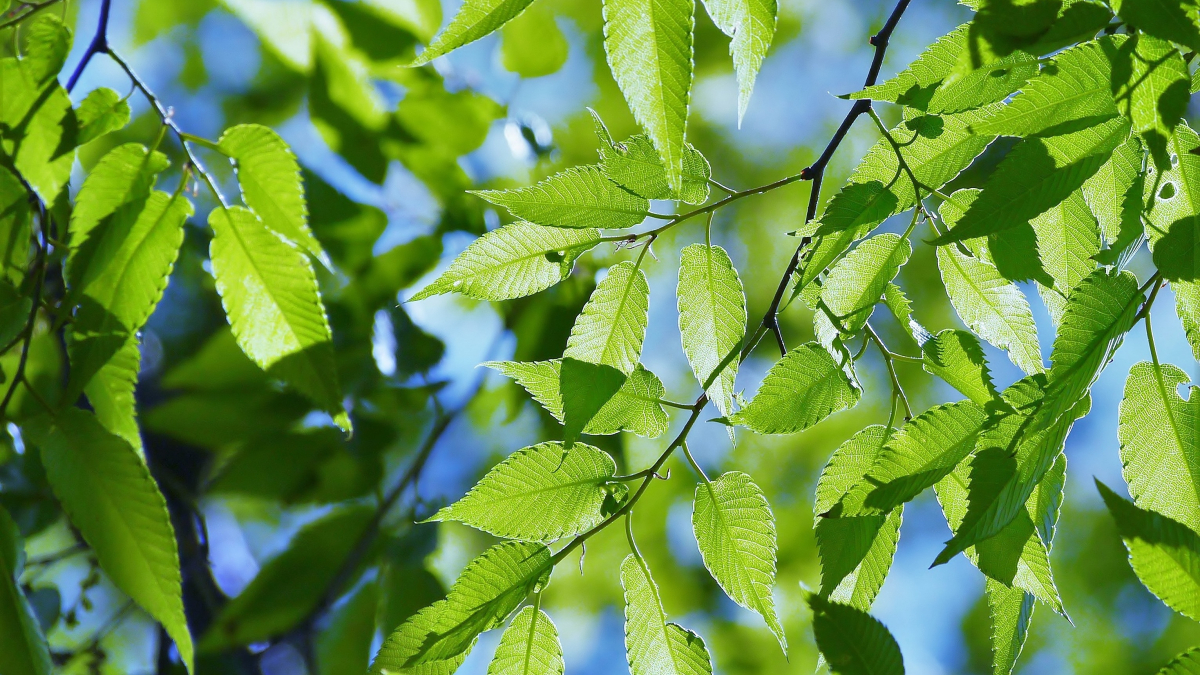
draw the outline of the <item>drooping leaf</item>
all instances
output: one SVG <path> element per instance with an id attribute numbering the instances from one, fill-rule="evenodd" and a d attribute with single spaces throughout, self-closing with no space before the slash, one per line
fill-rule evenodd
<path id="1" fill-rule="evenodd" d="M 941 378 L 982 408 L 999 401 L 999 395 L 991 378 L 990 370 L 978 339 L 972 334 L 965 331 L 948 329 L 942 331 L 922 345 L 923 370 Z"/>
<path id="2" fill-rule="evenodd" d="M 745 334 L 747 317 L 744 294 L 738 273 L 725 250 L 718 246 L 692 244 L 681 251 L 677 293 L 680 332 L 684 351 L 694 374 L 702 386 L 707 385 L 708 396 L 723 415 L 731 415 L 738 358 L 728 358 L 739 349 Z"/>
<path id="3" fill-rule="evenodd" d="M 940 245 L 1004 231 L 1028 223 L 1031 219 L 1064 200 L 1100 169 L 1117 146 L 1126 139 L 1129 129 L 1129 120 L 1119 117 L 1099 124 L 1056 136 L 1027 138 L 1016 146 L 1004 159 L 983 186 L 983 190 L 954 228 L 931 242 Z"/>
<path id="4" fill-rule="evenodd" d="M 575 443 L 568 448 L 557 442 L 547 442 L 518 450 L 493 468 L 459 501 L 438 511 L 430 521 L 458 521 L 503 538 L 547 542 L 586 531 L 603 519 L 602 506 L 607 497 L 622 501 L 627 491 L 627 485 L 612 480 L 616 470 L 615 462 L 606 452 L 585 444 Z"/>
<path id="5" fill-rule="evenodd" d="M 32 608 L 18 582 L 24 566 L 24 544 L 17 526 L 4 508 L 0 506 L 0 633 L 5 636 L 4 648 L 0 650 L 0 671 L 8 675 L 51 675 L 52 664 L 47 644 Z"/>
<path id="6" fill-rule="evenodd" d="M 643 437 L 658 437 L 668 429 L 668 418 L 660 402 L 665 393 L 665 388 L 657 376 L 638 364 L 616 393 L 608 399 L 583 428 L 582 433 L 592 435 L 609 435 L 622 431 L 629 431 Z M 563 403 L 560 385 L 562 361 L 557 359 L 543 362 L 488 362 L 481 364 L 514 379 L 548 412 L 561 423 L 564 418 Z"/>
<path id="7" fill-rule="evenodd" d="M 462 4 L 458 12 L 452 20 L 417 57 L 411 65 L 416 66 L 423 65 L 462 46 L 475 41 L 495 31 L 520 14 L 531 4 L 532 0 L 472 0 Z"/>
<path id="8" fill-rule="evenodd" d="M 821 594 L 836 602 L 840 602 L 864 611 L 869 610 L 889 571 L 897 547 L 903 507 L 893 510 L 885 519 L 875 516 L 835 518 L 820 518 L 815 525 L 818 550 L 822 565 L 822 579 Z M 819 478 L 813 510 L 819 516 L 830 511 L 850 489 L 859 483 L 874 464 L 889 436 L 887 428 L 880 425 L 871 425 L 858 432 L 836 450 Z M 864 547 L 859 539 L 862 533 L 874 532 L 869 544 Z"/>
<path id="9" fill-rule="evenodd" d="M 608 179 L 599 166 L 581 166 L 567 169 L 532 186 L 503 191 L 489 190 L 471 192 L 492 203 L 505 208 L 517 218 L 539 225 L 566 228 L 622 229 L 640 223 L 648 215 L 649 203 L 646 199 L 630 193 Z"/>
<path id="10" fill-rule="evenodd" d="M 825 350 L 815 343 L 809 343 L 793 349 L 769 370 L 757 393 L 748 405 L 729 417 L 729 422 L 749 428 L 759 433 L 770 434 L 794 433 L 809 428 L 835 412 L 851 407 L 857 403 L 861 394 L 856 384 L 851 381 L 841 367 Z"/>
<path id="11" fill-rule="evenodd" d="M 129 122 L 130 110 L 127 101 L 112 89 L 102 87 L 94 90 L 82 101 L 76 111 L 76 119 L 79 126 L 75 142 L 81 146 L 108 133 L 122 128 Z"/>
<path id="12" fill-rule="evenodd" d="M 308 211 L 298 162 L 287 144 L 269 127 L 256 124 L 244 124 L 231 127 L 223 133 L 218 143 L 219 151 L 236 161 L 238 180 L 246 205 L 257 214 L 266 227 L 286 238 L 328 266 L 330 261 L 308 226 Z"/>
<path id="13" fill-rule="evenodd" d="M 522 297 L 536 293 L 556 284 L 568 276 L 577 258 L 600 242 L 600 233 L 594 229 L 570 229 L 546 227 L 518 221 L 485 234 L 470 245 L 439 278 L 410 298 L 414 301 L 441 294 L 456 292 L 476 299 L 497 301 Z"/>
<path id="14" fill-rule="evenodd" d="M 79 242 L 71 251 L 72 295 L 80 305 L 70 333 L 71 379 L 67 399 L 73 401 L 84 388 L 140 331 L 161 299 L 184 238 L 184 223 L 193 213 L 192 203 L 180 193 L 172 195 L 155 190 L 146 198 L 125 204 L 90 230 L 87 239 Z M 137 367 L 135 358 L 131 370 L 113 364 L 117 374 L 124 370 L 126 379 L 136 381 Z"/>
<path id="15" fill-rule="evenodd" d="M 682 188 L 674 191 L 667 182 L 666 169 L 650 138 L 643 134 L 634 135 L 619 143 L 614 141 L 598 115 L 592 111 L 595 126 L 600 142 L 601 167 L 606 177 L 636 195 L 649 199 L 676 199 L 691 204 L 700 204 L 707 200 L 710 189 L 709 182 L 711 170 L 707 159 L 689 143 L 685 142 L 683 153 Z"/>
<path id="16" fill-rule="evenodd" d="M 208 222 L 214 233 L 210 249 L 213 275 L 234 335 L 243 351 L 263 369 L 295 387 L 332 415 L 341 427 L 348 428 L 349 420 L 344 411 L 334 358 L 331 333 L 312 266 L 301 252 L 268 228 L 250 211 L 237 207 L 213 209 Z"/>
<path id="17" fill-rule="evenodd" d="M 583 362 L 613 367 L 626 375 L 631 374 L 639 360 L 646 332 L 649 297 L 649 289 L 645 275 L 633 262 L 624 261 L 609 268 L 608 274 L 596 287 L 573 326 L 563 356 Z"/>
<path id="18" fill-rule="evenodd" d="M 830 601 L 814 594 L 808 596 L 807 601 L 813 613 L 813 628 L 818 648 L 828 663 L 831 672 L 841 675 L 902 675 L 905 671 L 899 646 L 885 626 L 868 613 L 850 606 Z"/>
<path id="19" fill-rule="evenodd" d="M 631 553 L 621 564 L 621 579 L 625 600 L 625 643 L 631 675 L 711 675 L 712 669 L 709 654 L 700 636 L 676 624 L 667 622 L 658 589 L 644 560 Z"/>
<path id="20" fill-rule="evenodd" d="M 1031 309 L 1024 295 L 1017 286 L 1004 278 L 993 264 L 978 257 L 961 253 L 956 246 L 939 246 L 937 250 L 937 260 L 943 283 L 953 306 L 966 325 L 986 340 L 1008 352 L 1011 360 L 1027 373 L 1033 374 L 1044 370 Z"/>
<path id="21" fill-rule="evenodd" d="M 1200 397 L 1195 386 L 1190 388 L 1188 400 L 1179 396 L 1177 387 L 1190 382 L 1190 377 L 1182 370 L 1171 364 L 1156 365 L 1151 362 L 1139 362 L 1130 369 L 1119 411 L 1118 434 L 1123 473 L 1134 501 L 1139 507 L 1160 513 L 1200 532 L 1200 469 L 1194 460 L 1200 450 L 1197 431 L 1200 426 Z"/>
<path id="22" fill-rule="evenodd" d="M 1077 285 L 1097 267 L 1094 257 L 1100 251 L 1101 237 L 1097 222 L 1089 210 L 1081 191 L 1076 191 L 1060 203 L 1032 219 L 1031 223 L 1037 238 L 1037 249 L 1043 268 L 1054 282 L 1051 289 L 1039 282 L 1038 289 L 1055 326 L 1060 323 L 1067 298 Z"/>
<path id="23" fill-rule="evenodd" d="M 527 606 L 518 613 L 504 633 L 488 668 L 487 675 L 563 675 L 564 667 L 562 648 L 555 625 L 544 611 Z"/>
<path id="24" fill-rule="evenodd" d="M 831 269 L 822 288 L 821 299 L 838 320 L 847 333 L 855 333 L 865 325 L 887 286 L 897 274 L 900 268 L 908 259 L 912 249 L 908 239 L 888 233 L 875 236 L 863 242 Z"/>
<path id="25" fill-rule="evenodd" d="M 966 557 L 991 579 L 1009 587 L 1018 588 L 1047 604 L 1057 612 L 1062 612 L 1062 604 L 1050 568 L 1048 545 L 1039 532 L 1038 524 L 1044 522 L 1050 526 L 1045 532 L 1051 535 L 1062 499 L 1066 459 L 1060 455 L 1051 471 L 1047 473 L 1025 504 L 1026 509 L 996 535 L 965 551 Z M 963 464 L 936 485 L 935 492 L 952 531 L 959 529 L 970 506 L 969 486 L 972 481 L 981 479 L 977 472 L 986 472 L 994 467 L 988 463 L 991 451 L 986 449 L 970 464 Z"/>
<path id="26" fill-rule="evenodd" d="M 696 487 L 692 521 L 695 537 L 705 565 L 728 596 L 740 605 L 761 614 L 786 654 L 787 647 L 784 632 L 776 614 L 772 593 L 775 579 L 775 567 L 777 551 L 775 519 L 765 495 L 747 474 L 731 470 L 711 482 L 705 481 Z"/>
<path id="27" fill-rule="evenodd" d="M 91 413 L 67 406 L 52 420 L 44 420 L 35 433 L 48 480 L 66 513 L 96 555 L 108 578 L 165 628 L 175 644 L 187 669 L 192 672 L 193 648 L 182 604 L 179 558 L 167 505 L 143 460 L 127 442 L 105 430 Z"/>
<path id="28" fill-rule="evenodd" d="M 913 498 L 945 477 L 975 448 L 976 440 L 987 418 L 982 408 L 969 400 L 957 403 L 935 406 L 909 421 L 890 438 L 863 480 L 856 484 L 833 510 L 838 516 L 882 515 Z"/>
<path id="29" fill-rule="evenodd" d="M 1129 552 L 1131 566 L 1141 582 L 1169 607 L 1195 620 L 1200 616 L 1200 535 L 1177 521 L 1156 512 L 1141 509 L 1117 494 L 1097 479 L 1096 484 L 1113 518 Z"/>
<path id="30" fill-rule="evenodd" d="M 608 0 L 603 3 L 605 50 L 610 68 L 638 124 L 646 131 L 663 163 L 668 185 L 675 191 L 682 190 L 686 123 L 693 76 L 693 46 L 694 0 Z"/>
<path id="31" fill-rule="evenodd" d="M 1083 281 L 1069 298 L 1052 354 L 1052 364 L 1041 399 L 996 450 L 1000 455 L 1011 457 L 1015 463 L 1006 476 L 996 472 L 991 478 L 995 486 L 979 492 L 972 486 L 971 505 L 960 528 L 935 560 L 935 565 L 945 563 L 954 555 L 968 547 L 998 534 L 1020 513 L 1019 506 L 1027 500 L 1057 457 L 1074 420 L 1090 408 L 1089 389 L 1132 325 L 1142 300 L 1135 277 L 1128 272 L 1098 270 Z"/>
<path id="32" fill-rule="evenodd" d="M 778 7 L 775 0 L 705 0 L 704 5 L 715 25 L 731 39 L 730 48 L 739 85 L 738 110 L 739 126 L 745 113 L 758 72 L 774 37 Z"/>
<path id="33" fill-rule="evenodd" d="M 1125 41 L 1125 36 L 1106 36 L 1100 40 L 1086 42 L 1054 55 L 1052 64 L 1044 66 L 1040 73 L 1028 81 L 1016 97 L 996 114 L 975 127 L 978 133 L 992 135 L 1027 136 L 1039 133 L 1054 134 L 1057 130 L 1093 123 L 1117 116 L 1118 111 L 1111 85 L 1113 64 L 1117 52 Z"/>
<path id="34" fill-rule="evenodd" d="M 986 581 L 985 591 L 987 599 L 992 627 L 991 638 L 993 661 L 992 675 L 1011 675 L 1026 640 L 1035 605 L 1035 597 L 1019 588 L 1009 587 L 989 577 Z"/>
<path id="35" fill-rule="evenodd" d="M 1085 201 L 1098 222 L 1106 242 L 1114 242 L 1125 227 L 1126 217 L 1124 206 L 1126 194 L 1133 185 L 1141 170 L 1142 158 L 1142 144 L 1136 136 L 1131 136 L 1114 151 L 1111 157 L 1093 176 L 1083 183 L 1082 190 Z M 1136 199 L 1138 206 L 1134 215 L 1136 225 L 1140 227 L 1141 193 L 1139 189 Z"/>

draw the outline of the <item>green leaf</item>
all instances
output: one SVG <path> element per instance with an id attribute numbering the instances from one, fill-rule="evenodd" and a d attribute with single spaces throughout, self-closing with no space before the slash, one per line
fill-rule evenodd
<path id="1" fill-rule="evenodd" d="M 993 675 L 1011 675 L 1026 640 L 1035 605 L 1035 597 L 1018 588 L 1013 588 L 987 577 L 985 589 L 992 627 L 991 636 L 993 659 Z"/>
<path id="2" fill-rule="evenodd" d="M 1113 8 L 1124 21 L 1151 35 L 1187 46 L 1193 50 L 1200 50 L 1200 9 L 1192 1 L 1166 0 L 1147 1 L 1143 0 L 1115 0 L 1112 4 Z"/>
<path id="3" fill-rule="evenodd" d="M 1000 400 L 991 377 L 990 370 L 978 338 L 966 331 L 948 329 L 942 331 L 922 345 L 923 367 L 926 372 L 941 378 L 981 407 L 985 407 Z"/>
<path id="4" fill-rule="evenodd" d="M 81 102 L 75 113 L 78 124 L 76 143 L 81 146 L 104 135 L 122 128 L 130 121 L 130 110 L 127 101 L 112 89 L 102 87 L 94 90 Z"/>
<path id="5" fill-rule="evenodd" d="M 593 229 L 580 230 L 546 227 L 518 221 L 487 233 L 468 246 L 441 276 L 412 297 L 410 302 L 441 294 L 457 292 L 475 299 L 496 301 L 528 296 L 550 287 L 568 277 L 577 257 L 600 242 L 600 232 Z"/>
<path id="6" fill-rule="evenodd" d="M 840 675 L 902 675 L 905 671 L 899 646 L 886 627 L 868 613 L 850 606 L 830 601 L 812 593 L 806 599 L 813 613 L 813 629 L 818 648 L 827 661 L 831 672 Z"/>
<path id="7" fill-rule="evenodd" d="M 776 637 L 785 653 L 787 649 L 786 637 L 776 614 L 772 593 L 775 579 L 777 549 L 775 519 L 765 495 L 746 473 L 731 471 L 710 482 L 706 480 L 696 487 L 692 520 L 695 537 L 706 567 L 728 596 L 740 605 L 760 614 Z"/>
<path id="8" fill-rule="evenodd" d="M 448 26 L 440 32 L 421 54 L 412 62 L 413 67 L 423 65 L 462 46 L 475 41 L 497 30 L 519 15 L 531 4 L 532 0 L 469 0 L 464 2 Z"/>
<path id="9" fill-rule="evenodd" d="M 0 634 L 5 635 L 5 647 L 0 650 L 0 671 L 8 675 L 51 675 L 53 668 L 47 644 L 32 609 L 19 583 L 24 563 L 24 545 L 17 526 L 4 508 L 0 506 Z"/>
<path id="10" fill-rule="evenodd" d="M 983 338 L 997 347 L 1008 351 L 1011 360 L 1028 374 L 1044 371 L 1033 315 L 1027 300 L 1019 288 L 1003 277 L 993 264 L 976 256 L 964 254 L 956 246 L 939 246 L 936 252 L 941 277 L 952 305 L 965 324 Z"/>
<path id="11" fill-rule="evenodd" d="M 91 231 L 126 205 L 135 204 L 145 199 L 149 194 L 158 174 L 170 165 L 165 155 L 156 151 L 152 152 L 139 143 L 127 143 L 118 146 L 104 155 L 88 175 L 76 196 L 74 208 L 71 213 L 70 228 L 72 249 L 77 249 L 90 237 Z M 76 265 L 79 253 L 72 251 L 68 264 L 68 281 L 76 284 L 77 274 L 70 268 Z"/>
<path id="12" fill-rule="evenodd" d="M 1143 299 L 1136 277 L 1130 272 L 1097 270 L 1083 280 L 1069 297 L 1051 353 L 1051 364 L 1043 407 L 1039 412 L 1047 426 L 1065 413 L 1084 397 L 1133 324 Z"/>
<path id="13" fill-rule="evenodd" d="M 855 232 L 853 240 L 863 237 L 890 216 L 905 211 L 916 204 L 916 195 L 910 178 L 900 166 L 895 149 L 886 139 L 880 139 L 870 150 L 841 189 L 829 202 L 820 219 L 819 235 L 827 235 L 837 232 Z M 972 133 L 971 127 L 981 122 L 1000 106 L 991 106 L 978 110 L 973 110 L 954 115 L 917 117 L 898 125 L 889 132 L 898 144 L 905 163 L 919 182 L 928 187 L 939 188 L 954 178 L 982 152 L 993 139 Z M 817 251 L 807 267 L 819 266 L 818 273 L 833 260 L 825 260 Z M 845 250 L 849 243 L 836 251 L 835 256 Z"/>
<path id="14" fill-rule="evenodd" d="M 714 24 L 731 39 L 730 47 L 739 86 L 738 109 L 738 120 L 740 125 L 749 101 L 758 72 L 774 37 L 778 7 L 775 0 L 705 0 L 704 5 Z"/>
<path id="15" fill-rule="evenodd" d="M 544 611 L 527 606 L 518 613 L 504 633 L 488 668 L 487 675 L 563 675 L 565 667 L 557 630 L 550 618 Z"/>
<path id="16" fill-rule="evenodd" d="M 1100 252 L 1101 237 L 1097 222 L 1089 210 L 1081 191 L 1076 191 L 1060 203 L 1034 218 L 1031 223 L 1037 237 L 1037 249 L 1044 269 L 1054 281 L 1053 288 L 1048 288 L 1039 282 L 1038 290 L 1053 322 L 1056 326 L 1061 322 L 1068 296 L 1081 281 L 1097 268 L 1093 257 Z"/>
<path id="17" fill-rule="evenodd" d="M 636 225 L 644 220 L 649 210 L 649 201 L 625 190 L 606 178 L 599 166 L 581 166 L 567 169 L 532 186 L 503 191 L 489 190 L 471 192 L 494 204 L 504 207 L 517 218 L 549 227 L 619 229 Z"/>
<path id="18" fill-rule="evenodd" d="M 1129 553 L 1131 566 L 1141 582 L 1156 596 L 1173 609 L 1194 620 L 1200 620 L 1200 535 L 1177 521 L 1158 513 L 1141 509 L 1117 494 L 1097 480 L 1097 487 L 1115 521 Z"/>
<path id="19" fill-rule="evenodd" d="M 987 416 L 979 406 L 969 400 L 957 403 L 934 406 L 906 423 L 889 440 L 864 478 L 852 488 L 832 511 L 837 516 L 882 515 L 910 500 L 948 475 L 974 448 Z"/>
<path id="20" fill-rule="evenodd" d="M 984 185 L 983 190 L 954 228 L 931 242 L 940 245 L 1004 231 L 1029 222 L 1034 217 L 1061 202 L 1077 189 L 1105 163 L 1115 148 L 1126 139 L 1130 124 L 1125 118 L 1116 118 L 1093 126 L 1051 137 L 1031 137 L 1021 142 L 1007 155 Z"/>
<path id="21" fill-rule="evenodd" d="M 420 610 L 397 628 L 387 637 L 372 663 L 369 675 L 453 675 L 474 646 L 474 640 L 463 651 L 443 659 L 411 663 L 414 656 L 420 653 L 428 636 L 433 636 L 453 628 L 456 616 L 449 611 L 449 601 L 444 598 Z"/>
<path id="22" fill-rule="evenodd" d="M 545 585 L 549 578 L 551 553 L 544 545 L 521 542 L 506 542 L 492 547 L 470 562 L 454 584 L 445 600 L 440 600 L 416 613 L 387 637 L 371 665 L 371 674 L 399 673 L 407 675 L 449 675 L 456 670 L 473 646 L 480 633 L 500 625 L 528 594 Z"/>
<path id="23" fill-rule="evenodd" d="M 631 675 L 711 675 L 712 669 L 709 654 L 700 636 L 674 623 L 667 623 L 658 589 L 644 560 L 634 554 L 629 554 L 621 564 L 621 579 L 625 600 L 625 643 Z"/>
<path id="24" fill-rule="evenodd" d="M 686 123 L 693 75 L 693 50 L 694 0 L 606 0 L 603 4 L 605 50 L 611 71 L 637 122 L 646 131 L 663 163 L 668 185 L 675 191 L 682 190 Z"/>
<path id="25" fill-rule="evenodd" d="M 66 407 L 52 420 L 43 420 L 32 436 L 40 447 L 46 476 L 70 521 L 88 543 L 110 580 L 166 629 L 190 673 L 193 669 L 193 648 L 182 604 L 179 558 L 167 505 L 143 460 L 127 442 L 104 429 L 93 415 L 78 408 Z"/>
<path id="26" fill-rule="evenodd" d="M 566 62 L 569 54 L 569 43 L 555 22 L 555 13 L 543 3 L 530 8 L 502 28 L 501 62 L 505 69 L 526 78 L 543 77 L 559 71 Z"/>
<path id="27" fill-rule="evenodd" d="M 1060 454 L 1054 466 L 1043 478 L 1025 503 L 1025 509 L 996 535 L 965 550 L 965 556 L 991 579 L 1011 588 L 1018 588 L 1051 606 L 1056 612 L 1063 613 L 1061 600 L 1051 572 L 1048 545 L 1062 500 L 1066 461 Z M 987 472 L 994 468 L 992 451 L 985 448 L 972 463 L 963 463 L 935 486 L 935 491 L 951 530 L 959 530 L 970 506 L 970 482 L 981 479 L 979 472 Z M 1048 525 L 1045 542 L 1038 528 L 1041 523 Z"/>
<path id="28" fill-rule="evenodd" d="M 861 395 L 860 390 L 826 351 L 814 342 L 797 347 L 772 366 L 765 377 L 757 393 L 748 405 L 729 417 L 729 422 L 766 434 L 782 434 L 799 432 L 813 426 L 833 413 L 851 407 L 857 403 Z"/>
<path id="29" fill-rule="evenodd" d="M 1163 514 L 1200 532 L 1200 467 L 1196 466 L 1194 459 L 1200 451 L 1200 442 L 1195 432 L 1200 426 L 1200 399 L 1194 386 L 1189 389 L 1189 397 L 1185 400 L 1178 395 L 1178 386 L 1190 383 L 1190 376 L 1172 364 L 1164 364 L 1160 367 L 1151 362 L 1139 362 L 1131 368 L 1119 409 L 1118 434 L 1123 473 L 1135 503 L 1140 507 Z"/>
<path id="30" fill-rule="evenodd" d="M 1151 248 L 1157 250 L 1157 242 L 1173 230 L 1178 230 L 1176 245 L 1187 245 L 1200 215 L 1200 156 L 1190 152 L 1200 146 L 1200 137 L 1184 121 L 1176 127 L 1167 150 L 1177 158 L 1177 163 L 1169 170 L 1159 171 L 1154 163 L 1148 163 L 1144 199 L 1144 215 L 1147 220 L 1146 232 Z M 1175 263 L 1167 269 L 1182 272 L 1187 279 L 1195 278 L 1195 271 L 1189 264 L 1195 258 L 1170 251 L 1163 251 L 1173 255 L 1162 263 Z"/>
<path id="31" fill-rule="evenodd" d="M 859 245 L 831 269 L 822 287 L 821 300 L 837 319 L 846 333 L 855 333 L 865 325 L 884 292 L 911 254 L 912 249 L 908 239 L 891 233 L 886 233 L 870 238 Z"/>
<path id="32" fill-rule="evenodd" d="M 153 312 L 164 292 L 184 238 L 184 223 L 194 212 L 192 203 L 180 193 L 172 195 L 155 190 L 146 198 L 125 204 L 90 230 L 86 240 L 79 241 L 70 251 L 70 276 L 74 279 L 71 292 L 79 307 L 70 332 L 69 350 L 72 368 L 67 400 L 74 400 L 95 375 L 136 336 Z M 126 379 L 136 382 L 137 358 L 133 357 L 132 370 L 128 367 L 130 358 L 122 359 L 127 368 L 114 364 L 117 373 L 124 371 Z"/>
<path id="33" fill-rule="evenodd" d="M 22 31 L 26 38 L 26 53 L 23 59 L 8 58 L 0 60 L 0 98 L 5 99 L 0 111 L 0 124 L 7 129 L 0 139 L 0 152 L 33 188 L 44 204 L 53 204 L 69 180 L 77 143 L 78 123 L 68 95 L 55 78 L 61 69 L 70 48 L 70 31 L 54 13 L 43 13 L 22 25 Z"/>
<path id="34" fill-rule="evenodd" d="M 1200 648 L 1195 647 L 1187 651 L 1178 655 L 1162 669 L 1158 673 L 1158 675 L 1200 675 Z"/>
<path id="35" fill-rule="evenodd" d="M 667 181 L 665 166 L 649 137 L 644 134 L 634 135 L 619 143 L 614 141 L 596 111 L 591 111 L 600 143 L 601 167 L 606 177 L 632 193 L 645 198 L 659 200 L 675 199 L 691 204 L 700 204 L 707 200 L 710 191 L 709 182 L 711 171 L 709 164 L 702 154 L 689 143 L 684 142 L 682 178 L 682 188 L 677 191 L 672 189 Z"/>
<path id="36" fill-rule="evenodd" d="M 1083 183 L 1082 190 L 1085 201 L 1098 222 L 1106 241 L 1112 242 L 1118 239 L 1127 219 L 1124 207 L 1125 195 L 1134 184 L 1141 170 L 1142 158 L 1142 144 L 1136 136 L 1131 136 L 1125 142 L 1118 146 L 1111 157 L 1093 176 Z M 1141 193 L 1140 189 L 1135 197 L 1139 207 L 1133 217 L 1140 229 Z"/>
<path id="37" fill-rule="evenodd" d="M 934 113 L 952 113 L 1002 101 L 1037 72 L 1038 67 L 1035 57 L 1019 49 L 987 69 L 983 68 L 952 82 L 946 82 L 968 45 L 969 24 L 964 24 L 938 39 L 923 52 L 903 71 L 891 79 L 846 96 L 851 99 L 868 99 L 893 102 Z"/>
<path id="38" fill-rule="evenodd" d="M 1186 111 L 1190 95 L 1189 90 L 1191 77 L 1187 66 L 1178 50 L 1167 42 L 1149 35 L 1138 35 L 1121 46 L 1113 67 L 1114 96 L 1122 113 L 1131 119 L 1134 133 L 1141 134 L 1159 166 L 1168 168 L 1171 162 L 1167 149 L 1169 139 Z"/>
<path id="39" fill-rule="evenodd" d="M 744 293 L 738 273 L 725 250 L 718 246 L 691 244 L 681 251 L 677 290 L 679 325 L 683 348 L 693 372 L 702 386 L 707 385 L 707 395 L 723 415 L 731 415 L 738 361 L 737 352 L 745 335 L 747 318 Z"/>
<path id="40" fill-rule="evenodd" d="M 583 362 L 613 367 L 626 375 L 632 373 L 639 360 L 646 332 L 648 318 L 649 290 L 645 275 L 633 262 L 625 261 L 610 267 L 607 276 L 598 284 L 573 325 L 563 356 Z"/>
<path id="41" fill-rule="evenodd" d="M 996 114 L 975 127 L 975 132 L 986 135 L 1027 136 L 1039 133 L 1049 133 L 1114 117 L 1119 113 L 1111 86 L 1113 66 L 1117 51 L 1126 40 L 1125 36 L 1106 36 L 1100 40 L 1083 43 L 1055 55 L 1051 64 L 1045 65 L 1036 77 L 1029 80 L 1016 97 Z"/>
<path id="42" fill-rule="evenodd" d="M 1187 339 L 1192 348 L 1195 359 L 1200 360 L 1200 283 L 1187 281 L 1174 281 L 1171 285 L 1175 295 L 1176 305 L 1176 311 L 1184 330 Z"/>
<path id="43" fill-rule="evenodd" d="M 287 144 L 271 128 L 255 124 L 243 124 L 227 128 L 218 142 L 218 149 L 236 162 L 238 180 L 245 204 L 258 215 L 265 226 L 308 252 L 327 266 L 332 264 L 308 226 L 308 213 L 298 162 Z"/>
<path id="44" fill-rule="evenodd" d="M 136 400 L 135 393 L 141 362 L 140 346 L 137 336 L 130 335 L 125 342 L 91 378 L 83 390 L 98 420 L 103 427 L 130 443 L 140 454 L 144 451 L 136 414 Z M 85 339 L 70 344 L 68 351 L 95 349 L 98 345 Z"/>
<path id="45" fill-rule="evenodd" d="M 264 370 L 292 385 L 332 415 L 345 430 L 350 422 L 343 409 L 330 330 L 312 266 L 304 254 L 269 229 L 250 211 L 237 207 L 213 209 L 208 222 L 214 233 L 210 249 L 213 275 L 234 335 L 243 351 Z"/>
<path id="46" fill-rule="evenodd" d="M 1083 281 L 1069 298 L 1052 354 L 1052 367 L 1048 374 L 1044 394 L 1021 419 L 1002 442 L 993 446 L 996 452 L 1014 459 L 1015 463 L 1007 475 L 996 473 L 990 478 L 996 487 L 977 494 L 972 484 L 972 502 L 961 527 L 935 560 L 935 565 L 947 562 L 952 556 L 968 547 L 997 534 L 1019 514 L 1019 506 L 1027 500 L 1058 455 L 1074 420 L 1090 408 L 1089 389 L 1132 325 L 1143 299 L 1134 276 L 1128 272 L 1098 270 Z"/>
<path id="47" fill-rule="evenodd" d="M 32 307 L 32 300 L 20 292 L 0 276 L 0 345 L 6 345 L 25 329 L 30 311 Z"/>
<path id="48" fill-rule="evenodd" d="M 821 594 L 833 601 L 843 603 L 864 611 L 869 609 L 882 586 L 892 563 L 898 541 L 903 507 L 894 510 L 882 519 L 877 516 L 834 518 L 819 518 L 815 525 L 818 550 L 822 563 L 822 579 Z M 887 428 L 881 425 L 871 425 L 858 432 L 835 451 L 818 480 L 813 511 L 819 516 L 830 511 L 850 489 L 861 481 L 874 464 L 889 436 Z M 871 537 L 868 544 L 863 543 L 863 534 Z"/>
<path id="49" fill-rule="evenodd" d="M 622 431 L 629 431 L 644 437 L 658 437 L 668 429 L 668 418 L 660 402 L 666 392 L 660 379 L 639 363 L 616 393 L 603 404 L 582 430 L 585 435 L 610 435 Z M 556 359 L 542 362 L 485 362 L 480 366 L 489 367 L 517 381 L 542 407 L 561 423 L 564 418 L 563 400 L 560 387 L 562 361 Z"/>
<path id="50" fill-rule="evenodd" d="M 610 496 L 620 502 L 627 492 L 627 485 L 612 480 L 616 470 L 615 462 L 607 453 L 586 444 L 574 443 L 569 448 L 558 442 L 547 442 L 518 450 L 494 467 L 459 501 L 438 511 L 429 521 L 458 521 L 502 538 L 547 542 L 584 532 L 603 520 L 602 505 Z"/>

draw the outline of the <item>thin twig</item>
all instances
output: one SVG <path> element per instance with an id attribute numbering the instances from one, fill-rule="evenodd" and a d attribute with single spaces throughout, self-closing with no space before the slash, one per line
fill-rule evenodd
<path id="1" fill-rule="evenodd" d="M 640 485 L 618 510 L 589 530 L 575 537 L 551 557 L 550 566 L 555 565 L 590 538 L 630 512 L 647 489 L 659 470 L 677 448 L 681 447 L 708 401 L 707 394 L 701 394 L 691 408 L 691 412 L 681 430 L 651 466 L 633 476 L 644 476 Z M 825 167 L 857 118 L 871 106 L 869 101 L 861 100 L 856 102 L 817 161 L 799 174 L 754 190 L 741 192 L 685 215 L 689 217 L 711 211 L 738 198 L 784 185 L 797 180 L 813 180 L 813 188 L 810 197 L 806 222 L 814 219 L 819 197 L 820 183 Z M 797 248 L 783 275 L 772 302 L 755 332 L 738 350 L 731 351 L 703 385 L 706 390 L 730 361 L 746 358 L 767 330 L 774 332 L 783 352 L 783 340 L 778 328 L 777 313 L 789 281 L 796 270 L 809 239 L 805 237 Z M 889 37 L 911 0 L 900 0 L 881 31 L 869 40 L 876 50 L 865 86 L 873 85 L 877 79 Z M 891 354 L 884 346 L 884 353 Z"/>
<path id="2" fill-rule="evenodd" d="M 25 185 L 31 200 L 35 201 L 39 214 L 39 228 L 42 242 L 37 251 L 35 284 L 33 292 L 33 301 L 26 322 L 20 357 L 11 382 L 0 404 L 0 420 L 5 420 L 7 409 L 17 388 L 23 381 L 38 311 L 40 307 L 46 274 L 49 216 L 44 206 L 31 187 L 25 182 L 24 178 L 19 178 Z"/>

